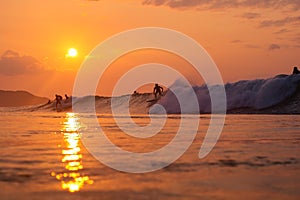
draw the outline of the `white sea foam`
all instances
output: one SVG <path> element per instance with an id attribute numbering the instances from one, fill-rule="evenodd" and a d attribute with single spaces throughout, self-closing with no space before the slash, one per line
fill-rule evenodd
<path id="1" fill-rule="evenodd" d="M 279 103 L 292 96 L 296 92 L 298 87 L 300 83 L 300 75 L 279 75 L 272 78 L 265 79 L 247 80 L 240 81 L 233 83 L 227 83 L 225 87 L 227 98 L 227 109 L 229 110 L 249 107 L 247 108 L 260 109 L 267 108 L 275 105 Z M 211 112 L 211 105 L 209 92 L 208 87 L 214 89 L 218 89 L 218 85 L 209 86 L 205 85 L 192 87 L 197 95 L 199 103 L 200 111 L 207 113 Z M 169 92 L 158 102 L 165 108 L 168 113 L 180 113 L 180 106 L 174 94 Z M 186 104 L 188 104 L 192 90 L 187 87 L 180 81 L 176 81 L 170 88 L 171 88 L 179 94 L 185 99 Z"/>

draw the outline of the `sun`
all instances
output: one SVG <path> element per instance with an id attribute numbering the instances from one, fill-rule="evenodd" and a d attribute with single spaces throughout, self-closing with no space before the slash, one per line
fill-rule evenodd
<path id="1" fill-rule="evenodd" d="M 78 55 L 78 51 L 74 48 L 69 48 L 67 53 L 66 56 L 67 57 L 76 57 Z"/>

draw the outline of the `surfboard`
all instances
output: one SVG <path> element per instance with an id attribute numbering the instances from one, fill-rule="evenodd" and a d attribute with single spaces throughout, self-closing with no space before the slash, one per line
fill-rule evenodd
<path id="1" fill-rule="evenodd" d="M 152 99 L 146 101 L 149 103 L 147 107 L 151 107 L 153 105 L 157 103 L 157 102 L 161 97 L 160 95 L 159 97 Z"/>
<path id="2" fill-rule="evenodd" d="M 159 100 L 157 99 L 150 99 L 152 100 L 147 100 L 147 102 L 157 102 Z"/>

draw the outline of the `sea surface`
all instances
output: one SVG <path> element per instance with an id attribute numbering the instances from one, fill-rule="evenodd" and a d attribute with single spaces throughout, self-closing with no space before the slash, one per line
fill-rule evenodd
<path id="1" fill-rule="evenodd" d="M 90 154 L 81 141 L 80 135 L 85 134 L 80 117 L 76 113 L 54 112 L 8 112 L 4 110 L 0 112 L 1 127 L 0 132 L 0 200 L 27 199 L 55 199 L 59 200 L 70 199 L 172 199 L 300 199 L 300 115 L 227 115 L 224 128 L 219 141 L 207 157 L 199 159 L 198 154 L 211 118 L 211 115 L 201 115 L 198 133 L 193 143 L 183 155 L 172 164 L 157 171 L 146 173 L 131 173 L 121 172 L 104 165 Z M 160 148 L 169 143 L 176 133 L 181 119 L 179 115 L 169 115 L 163 128 L 159 134 L 147 139 L 137 139 L 127 135 L 119 129 L 112 115 L 97 115 L 99 123 L 109 139 L 119 147 L 131 152 L 150 152 Z M 135 115 L 132 119 L 141 126 L 147 125 L 150 121 L 147 115 Z M 190 120 L 195 120 L 195 116 L 186 116 Z"/>

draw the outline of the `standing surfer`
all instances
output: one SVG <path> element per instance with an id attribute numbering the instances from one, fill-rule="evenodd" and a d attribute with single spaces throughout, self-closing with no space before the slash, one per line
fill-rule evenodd
<path id="1" fill-rule="evenodd" d="M 59 103 L 61 108 L 62 106 L 62 98 L 63 100 L 62 96 L 56 94 L 55 96 L 56 98 L 55 97 L 56 103 L 56 109 L 58 112 L 58 105 Z"/>
<path id="2" fill-rule="evenodd" d="M 153 90 L 153 93 L 155 96 L 156 99 L 159 94 L 160 97 L 163 93 L 163 88 L 156 83 Z"/>
<path id="3" fill-rule="evenodd" d="M 293 73 L 291 74 L 299 74 L 300 72 L 297 67 L 296 65 L 293 70 Z"/>

